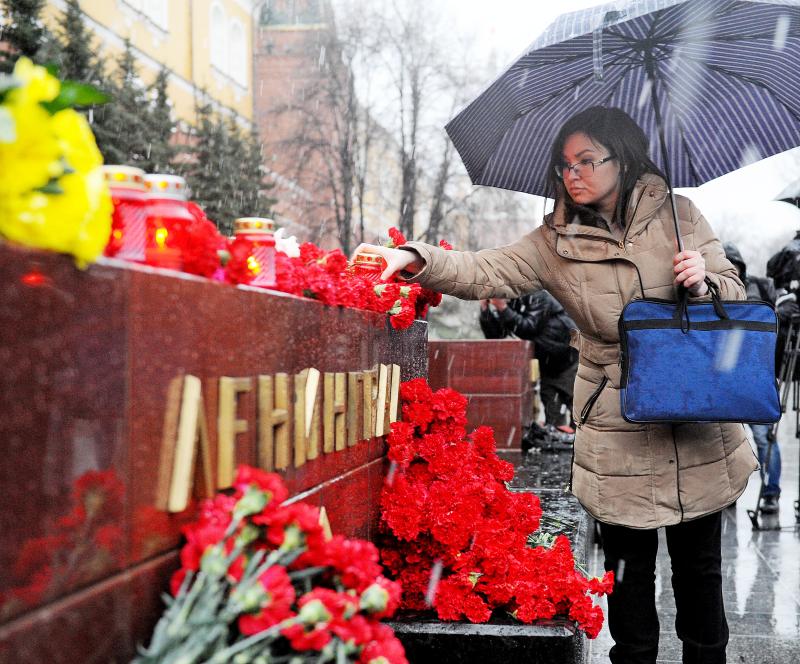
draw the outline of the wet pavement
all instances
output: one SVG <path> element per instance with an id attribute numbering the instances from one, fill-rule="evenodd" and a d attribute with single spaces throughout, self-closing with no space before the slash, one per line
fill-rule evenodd
<path id="1" fill-rule="evenodd" d="M 798 499 L 798 441 L 795 435 L 795 421 L 792 413 L 782 421 L 779 436 L 783 463 L 781 483 L 782 491 L 779 516 L 760 519 L 760 527 L 781 529 L 754 531 L 746 510 L 754 510 L 759 490 L 759 477 L 754 473 L 745 492 L 734 507 L 725 510 L 722 524 L 723 570 L 723 592 L 730 633 L 727 660 L 730 664 L 794 664 L 800 662 L 800 537 L 795 528 L 794 502 Z M 661 638 L 658 663 L 681 663 L 681 644 L 674 630 L 675 607 L 671 589 L 669 560 L 662 530 L 660 537 L 656 584 L 658 612 L 661 619 Z M 589 642 L 589 664 L 609 663 L 607 652 L 613 643 L 605 626 L 597 639 Z M 602 573 L 602 551 L 593 546 L 589 560 L 590 570 L 596 574 Z"/>

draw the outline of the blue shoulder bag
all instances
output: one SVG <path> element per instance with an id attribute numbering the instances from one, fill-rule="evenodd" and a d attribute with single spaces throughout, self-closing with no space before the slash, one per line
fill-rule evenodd
<path id="1" fill-rule="evenodd" d="M 689 303 L 686 289 L 681 288 L 677 302 L 657 299 L 635 299 L 625 306 L 619 320 L 622 360 L 621 411 L 628 422 L 727 422 L 770 423 L 777 421 L 781 414 L 775 371 L 775 348 L 777 336 L 777 318 L 774 307 L 765 301 L 721 301 L 715 285 L 708 281 L 712 302 Z"/>

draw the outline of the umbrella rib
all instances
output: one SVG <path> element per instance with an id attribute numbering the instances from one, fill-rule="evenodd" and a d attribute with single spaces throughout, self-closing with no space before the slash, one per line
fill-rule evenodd
<path id="1" fill-rule="evenodd" d="M 776 31 L 772 30 L 770 32 L 751 35 L 736 35 L 713 37 L 715 38 L 690 39 L 682 40 L 681 43 L 686 44 L 723 42 L 728 43 L 734 43 L 742 41 L 751 41 L 757 39 L 774 39 Z"/>
<path id="2" fill-rule="evenodd" d="M 789 106 L 778 97 L 771 88 L 761 81 L 746 75 L 737 73 L 729 70 L 721 66 L 706 63 L 707 67 L 724 75 L 747 83 L 761 89 L 768 94 L 796 120 L 800 122 L 800 114 Z"/>
<path id="3" fill-rule="evenodd" d="M 628 43 L 629 44 L 638 44 L 641 40 L 637 38 L 629 36 L 611 29 L 607 29 L 603 32 L 615 36 Z"/>
<path id="4" fill-rule="evenodd" d="M 661 37 L 659 41 L 665 42 L 674 39 L 680 32 L 683 28 L 683 24 L 679 24 L 677 27 L 670 31 L 665 32 Z M 725 9 L 720 9 L 709 17 L 709 21 L 713 21 L 725 15 Z M 665 10 L 661 9 L 656 13 L 660 14 Z M 726 4 L 730 6 L 730 1 Z"/>
<path id="5" fill-rule="evenodd" d="M 673 111 L 673 115 L 675 119 L 675 123 L 682 142 L 684 146 L 684 153 L 686 156 L 691 173 L 697 183 L 701 182 L 699 175 L 693 161 L 686 137 L 684 129 L 680 120 L 680 115 L 671 98 L 670 92 L 665 80 L 658 73 L 658 67 L 653 67 L 653 85 L 655 85 L 655 79 L 658 78 L 664 91 L 665 97 Z M 668 155 L 664 154 L 664 158 L 667 159 Z"/>
<path id="6" fill-rule="evenodd" d="M 648 31 L 648 39 L 653 40 L 655 39 L 655 31 L 659 21 L 663 18 L 665 10 L 661 9 L 656 11 L 653 15 L 653 19 Z"/>
<path id="7" fill-rule="evenodd" d="M 563 94 L 572 90 L 578 87 L 583 83 L 593 77 L 592 73 L 581 78 L 577 79 L 568 85 L 553 92 L 539 102 L 531 106 L 523 115 L 526 115 L 532 111 Z"/>
<path id="8" fill-rule="evenodd" d="M 638 66 L 639 63 L 634 62 L 631 64 L 629 64 L 627 68 L 621 73 L 619 77 L 620 83 L 628 73 L 634 69 L 634 66 Z M 614 95 L 618 90 L 616 87 L 612 87 L 608 95 L 605 99 L 605 106 L 610 102 Z"/>
<path id="9" fill-rule="evenodd" d="M 544 64 L 549 65 L 556 65 L 572 63 L 578 60 L 589 58 L 591 54 L 582 53 L 563 57 L 559 59 L 549 59 L 543 62 L 536 62 L 519 67 L 519 69 L 533 69 Z M 606 51 L 610 54 L 615 53 L 625 54 L 627 46 L 623 47 L 613 48 Z M 526 54 L 526 57 L 531 54 Z"/>

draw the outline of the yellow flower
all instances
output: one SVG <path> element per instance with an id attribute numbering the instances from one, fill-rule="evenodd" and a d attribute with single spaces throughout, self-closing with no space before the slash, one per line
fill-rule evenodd
<path id="1" fill-rule="evenodd" d="M 7 129 L 0 138 L 0 197 L 18 195 L 46 185 L 51 179 L 59 177 L 65 171 L 61 161 L 62 149 L 58 144 L 51 128 L 51 116 L 39 103 L 45 101 L 50 101 L 58 95 L 60 87 L 59 80 L 49 74 L 45 68 L 35 65 L 26 58 L 19 58 L 14 70 L 14 77 L 21 81 L 21 86 L 10 90 L 2 106 Z"/>
<path id="2" fill-rule="evenodd" d="M 52 178 L 59 177 L 63 172 L 63 165 L 61 161 L 62 149 L 52 128 L 52 116 L 37 104 L 30 105 L 4 104 L 2 108 L 6 110 L 14 126 L 13 136 L 10 141 L 0 141 L 0 197 L 18 195 L 46 185 Z"/>
<path id="3" fill-rule="evenodd" d="M 52 116 L 52 128 L 54 136 L 58 141 L 61 153 L 70 167 L 79 172 L 87 172 L 102 165 L 103 160 L 90 127 L 84 116 L 71 109 L 65 109 Z"/>
<path id="4" fill-rule="evenodd" d="M 27 105 L 51 101 L 58 96 L 60 89 L 60 81 L 49 73 L 44 67 L 36 65 L 29 59 L 21 56 L 17 62 L 14 69 L 13 76 L 23 82 L 21 86 L 10 91 L 8 97 L 11 102 Z"/>
<path id="5" fill-rule="evenodd" d="M 109 192 L 100 167 L 87 174 L 76 173 L 64 176 L 58 181 L 64 192 L 60 194 L 45 194 L 35 192 L 22 196 L 0 199 L 0 230 L 10 240 L 29 246 L 72 254 L 81 267 L 95 259 L 103 250 L 110 234 L 112 205 Z"/>
<path id="6" fill-rule="evenodd" d="M 89 126 L 84 117 L 72 109 L 65 109 L 51 116 L 39 103 L 55 99 L 59 92 L 59 82 L 44 69 L 23 58 L 16 64 L 14 75 L 23 82 L 20 87 L 9 92 L 0 108 L 5 116 L 6 130 L 0 137 L 0 234 L 13 241 L 30 246 L 72 254 L 81 266 L 93 260 L 103 251 L 110 234 L 112 206 L 110 194 L 101 170 L 102 159 Z M 54 180 L 61 193 L 45 193 L 37 190 Z"/>

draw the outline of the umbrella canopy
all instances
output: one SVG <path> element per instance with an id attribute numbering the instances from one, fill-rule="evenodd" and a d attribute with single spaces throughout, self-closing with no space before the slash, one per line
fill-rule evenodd
<path id="1" fill-rule="evenodd" d="M 671 177 L 673 187 L 696 186 L 752 162 L 800 145 L 800 0 L 637 0 L 613 3 L 561 16 L 507 69 L 445 127 L 475 183 L 545 196 L 550 145 L 561 125 L 575 113 L 595 105 L 620 107 L 630 114 L 650 137 L 652 159 Z M 663 144 L 660 150 L 658 124 L 663 126 Z"/>

